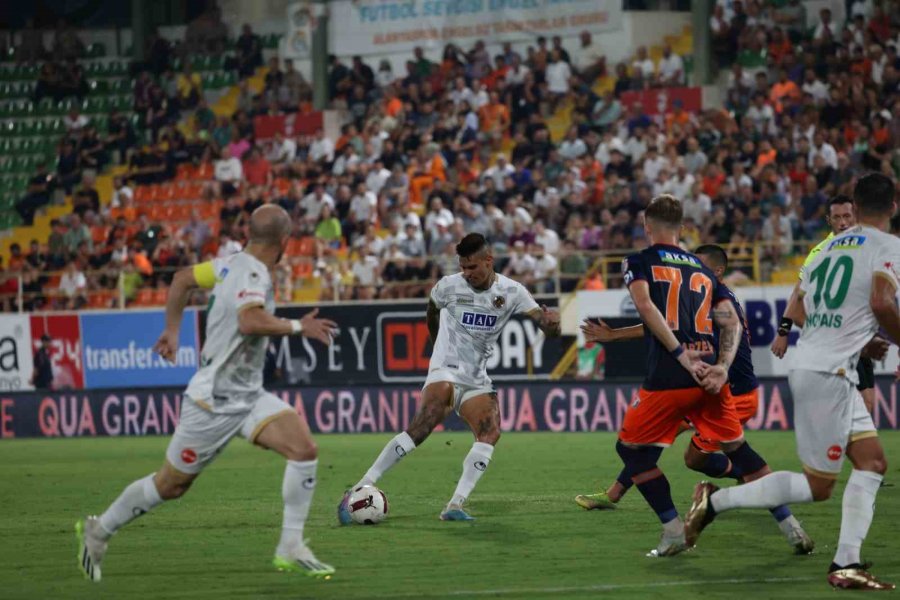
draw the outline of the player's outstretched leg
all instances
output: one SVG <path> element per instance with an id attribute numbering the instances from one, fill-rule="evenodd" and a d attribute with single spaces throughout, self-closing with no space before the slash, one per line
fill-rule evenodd
<path id="1" fill-rule="evenodd" d="M 747 483 L 769 474 L 771 470 L 763 458 L 754 451 L 746 441 L 738 444 L 736 448 L 724 453 L 714 452 L 719 444 L 712 445 L 694 435 L 685 453 L 685 464 L 690 468 L 714 478 L 732 478 L 740 482 Z M 810 554 L 814 549 L 814 543 L 785 504 L 769 509 L 784 536 L 797 554 Z"/>
<path id="2" fill-rule="evenodd" d="M 101 564 L 107 549 L 108 541 L 119 529 L 135 519 L 145 514 L 167 500 L 178 498 L 187 491 L 196 475 L 183 473 L 177 470 L 167 461 L 159 472 L 147 476 L 131 483 L 107 509 L 100 517 L 89 516 L 78 521 L 75 528 L 79 547 L 77 559 L 80 568 L 87 579 L 96 582 L 101 581 Z"/>
<path id="3" fill-rule="evenodd" d="M 843 495 L 841 528 L 837 550 L 829 570 L 828 582 L 834 587 L 847 589 L 890 590 L 896 587 L 892 584 L 880 581 L 871 574 L 862 563 L 860 555 L 861 546 L 867 534 L 874 516 L 875 499 L 887 467 L 882 446 L 873 432 L 868 432 L 874 435 L 851 442 L 847 449 L 847 454 L 854 466 Z"/>
<path id="4" fill-rule="evenodd" d="M 460 416 L 468 423 L 474 434 L 476 440 L 464 460 L 462 475 L 451 499 L 440 516 L 441 520 L 450 521 L 466 521 L 474 519 L 462 507 L 491 462 L 494 448 L 500 437 L 500 414 L 496 395 L 492 393 L 475 396 L 464 401 L 459 410 Z"/>
<path id="5" fill-rule="evenodd" d="M 451 410 L 451 401 L 454 389 L 450 382 L 436 382 L 427 385 L 423 391 L 423 402 L 407 430 L 400 433 L 389 441 L 361 480 L 349 490 L 347 490 L 338 506 L 338 518 L 340 523 L 346 525 L 352 523 L 348 505 L 351 490 L 364 485 L 375 485 L 381 476 L 425 441 L 436 426 L 443 422 Z"/>
<path id="6" fill-rule="evenodd" d="M 284 505 L 282 531 L 272 564 L 280 571 L 298 572 L 311 577 L 327 577 L 335 572 L 334 567 L 318 560 L 303 539 L 305 522 L 309 513 L 317 481 L 317 449 L 307 423 L 294 411 L 285 411 L 264 426 L 253 441 L 257 445 L 277 452 L 287 459 L 282 487 L 282 493 Z"/>
<path id="7" fill-rule="evenodd" d="M 685 539 L 684 525 L 678 514 L 671 496 L 670 484 L 662 471 L 658 468 L 657 463 L 662 451 L 662 447 L 654 446 L 630 445 L 617 440 L 616 449 L 625 464 L 625 469 L 632 474 L 632 480 L 660 520 L 663 525 L 663 533 L 657 548 L 651 551 L 647 556 L 658 557 L 672 556 L 688 549 Z"/>

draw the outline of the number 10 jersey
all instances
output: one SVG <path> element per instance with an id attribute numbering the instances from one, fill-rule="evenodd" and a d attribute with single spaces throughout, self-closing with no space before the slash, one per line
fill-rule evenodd
<path id="1" fill-rule="evenodd" d="M 806 318 L 791 368 L 830 373 L 846 377 L 855 384 L 859 382 L 856 366 L 861 351 L 880 328 L 870 306 L 870 296 L 874 277 L 885 277 L 896 290 L 900 273 L 900 239 L 869 226 L 856 226 L 834 237 L 810 263 L 804 267 L 801 287 Z"/>

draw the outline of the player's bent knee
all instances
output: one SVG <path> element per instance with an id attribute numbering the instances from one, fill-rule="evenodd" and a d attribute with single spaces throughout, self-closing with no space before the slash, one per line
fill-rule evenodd
<path id="1" fill-rule="evenodd" d="M 707 455 L 696 449 L 691 445 L 689 445 L 684 454 L 684 462 L 686 467 L 693 470 L 698 471 L 702 470 L 706 463 L 707 459 Z"/>
<path id="2" fill-rule="evenodd" d="M 287 445 L 284 449 L 283 454 L 288 460 L 297 461 L 309 461 L 317 459 L 318 453 L 318 448 L 316 443 L 312 440 L 306 441 L 298 440 Z"/>
<path id="3" fill-rule="evenodd" d="M 191 487 L 193 479 L 179 479 L 163 477 L 153 479 L 160 497 L 164 500 L 173 500 L 182 497 Z"/>
<path id="4" fill-rule="evenodd" d="M 814 501 L 819 502 L 827 500 L 831 497 L 836 481 L 837 480 L 815 476 L 807 473 L 807 479 L 809 483 L 812 495 Z"/>
<path id="5" fill-rule="evenodd" d="M 480 442 L 485 443 L 496 446 L 501 436 L 501 432 L 498 426 L 497 428 L 480 434 L 476 436 L 477 441 Z"/>

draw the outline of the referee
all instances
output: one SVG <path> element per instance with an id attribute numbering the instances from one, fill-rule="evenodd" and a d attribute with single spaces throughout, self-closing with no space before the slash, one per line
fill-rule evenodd
<path id="1" fill-rule="evenodd" d="M 845 195 L 835 195 L 829 202 L 826 220 L 831 228 L 831 233 L 810 251 L 799 273 L 799 280 L 803 280 L 805 269 L 819 252 L 824 249 L 831 239 L 856 225 L 856 221 L 852 199 Z M 875 398 L 874 385 L 874 360 L 883 360 L 890 343 L 876 335 L 864 349 L 857 365 L 859 380 L 858 388 L 869 412 L 873 411 Z M 799 293 L 800 286 L 799 281 L 795 286 L 779 325 L 776 337 L 771 346 L 772 353 L 780 359 L 784 357 L 788 346 L 788 337 L 801 304 Z"/>

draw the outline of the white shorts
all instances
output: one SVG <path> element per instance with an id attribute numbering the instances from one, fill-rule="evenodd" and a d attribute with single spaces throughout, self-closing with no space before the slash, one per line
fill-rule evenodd
<path id="1" fill-rule="evenodd" d="M 790 371 L 789 381 L 794 403 L 794 422 L 798 454 L 806 470 L 815 475 L 835 479 L 841 470 L 847 447 L 851 442 L 877 436 L 876 428 L 860 394 L 853 383 L 845 377 L 826 373 L 799 369 Z"/>
<path id="2" fill-rule="evenodd" d="M 252 409 L 246 412 L 227 414 L 214 413 L 204 408 L 185 395 L 182 400 L 180 419 L 166 452 L 167 461 L 179 471 L 188 474 L 197 474 L 213 461 L 235 435 L 239 434 L 252 443 L 265 426 L 283 413 L 295 412 L 293 408 L 276 396 L 267 392 L 261 392 Z"/>
<path id="3" fill-rule="evenodd" d="M 439 368 L 429 372 L 422 390 L 430 384 L 440 382 L 447 382 L 452 384 L 453 388 L 453 394 L 451 400 L 452 406 L 455 412 L 459 414 L 461 407 L 467 400 L 480 395 L 490 395 L 495 393 L 491 383 L 476 385 L 472 384 L 460 383 L 458 378 L 452 370 Z"/>

